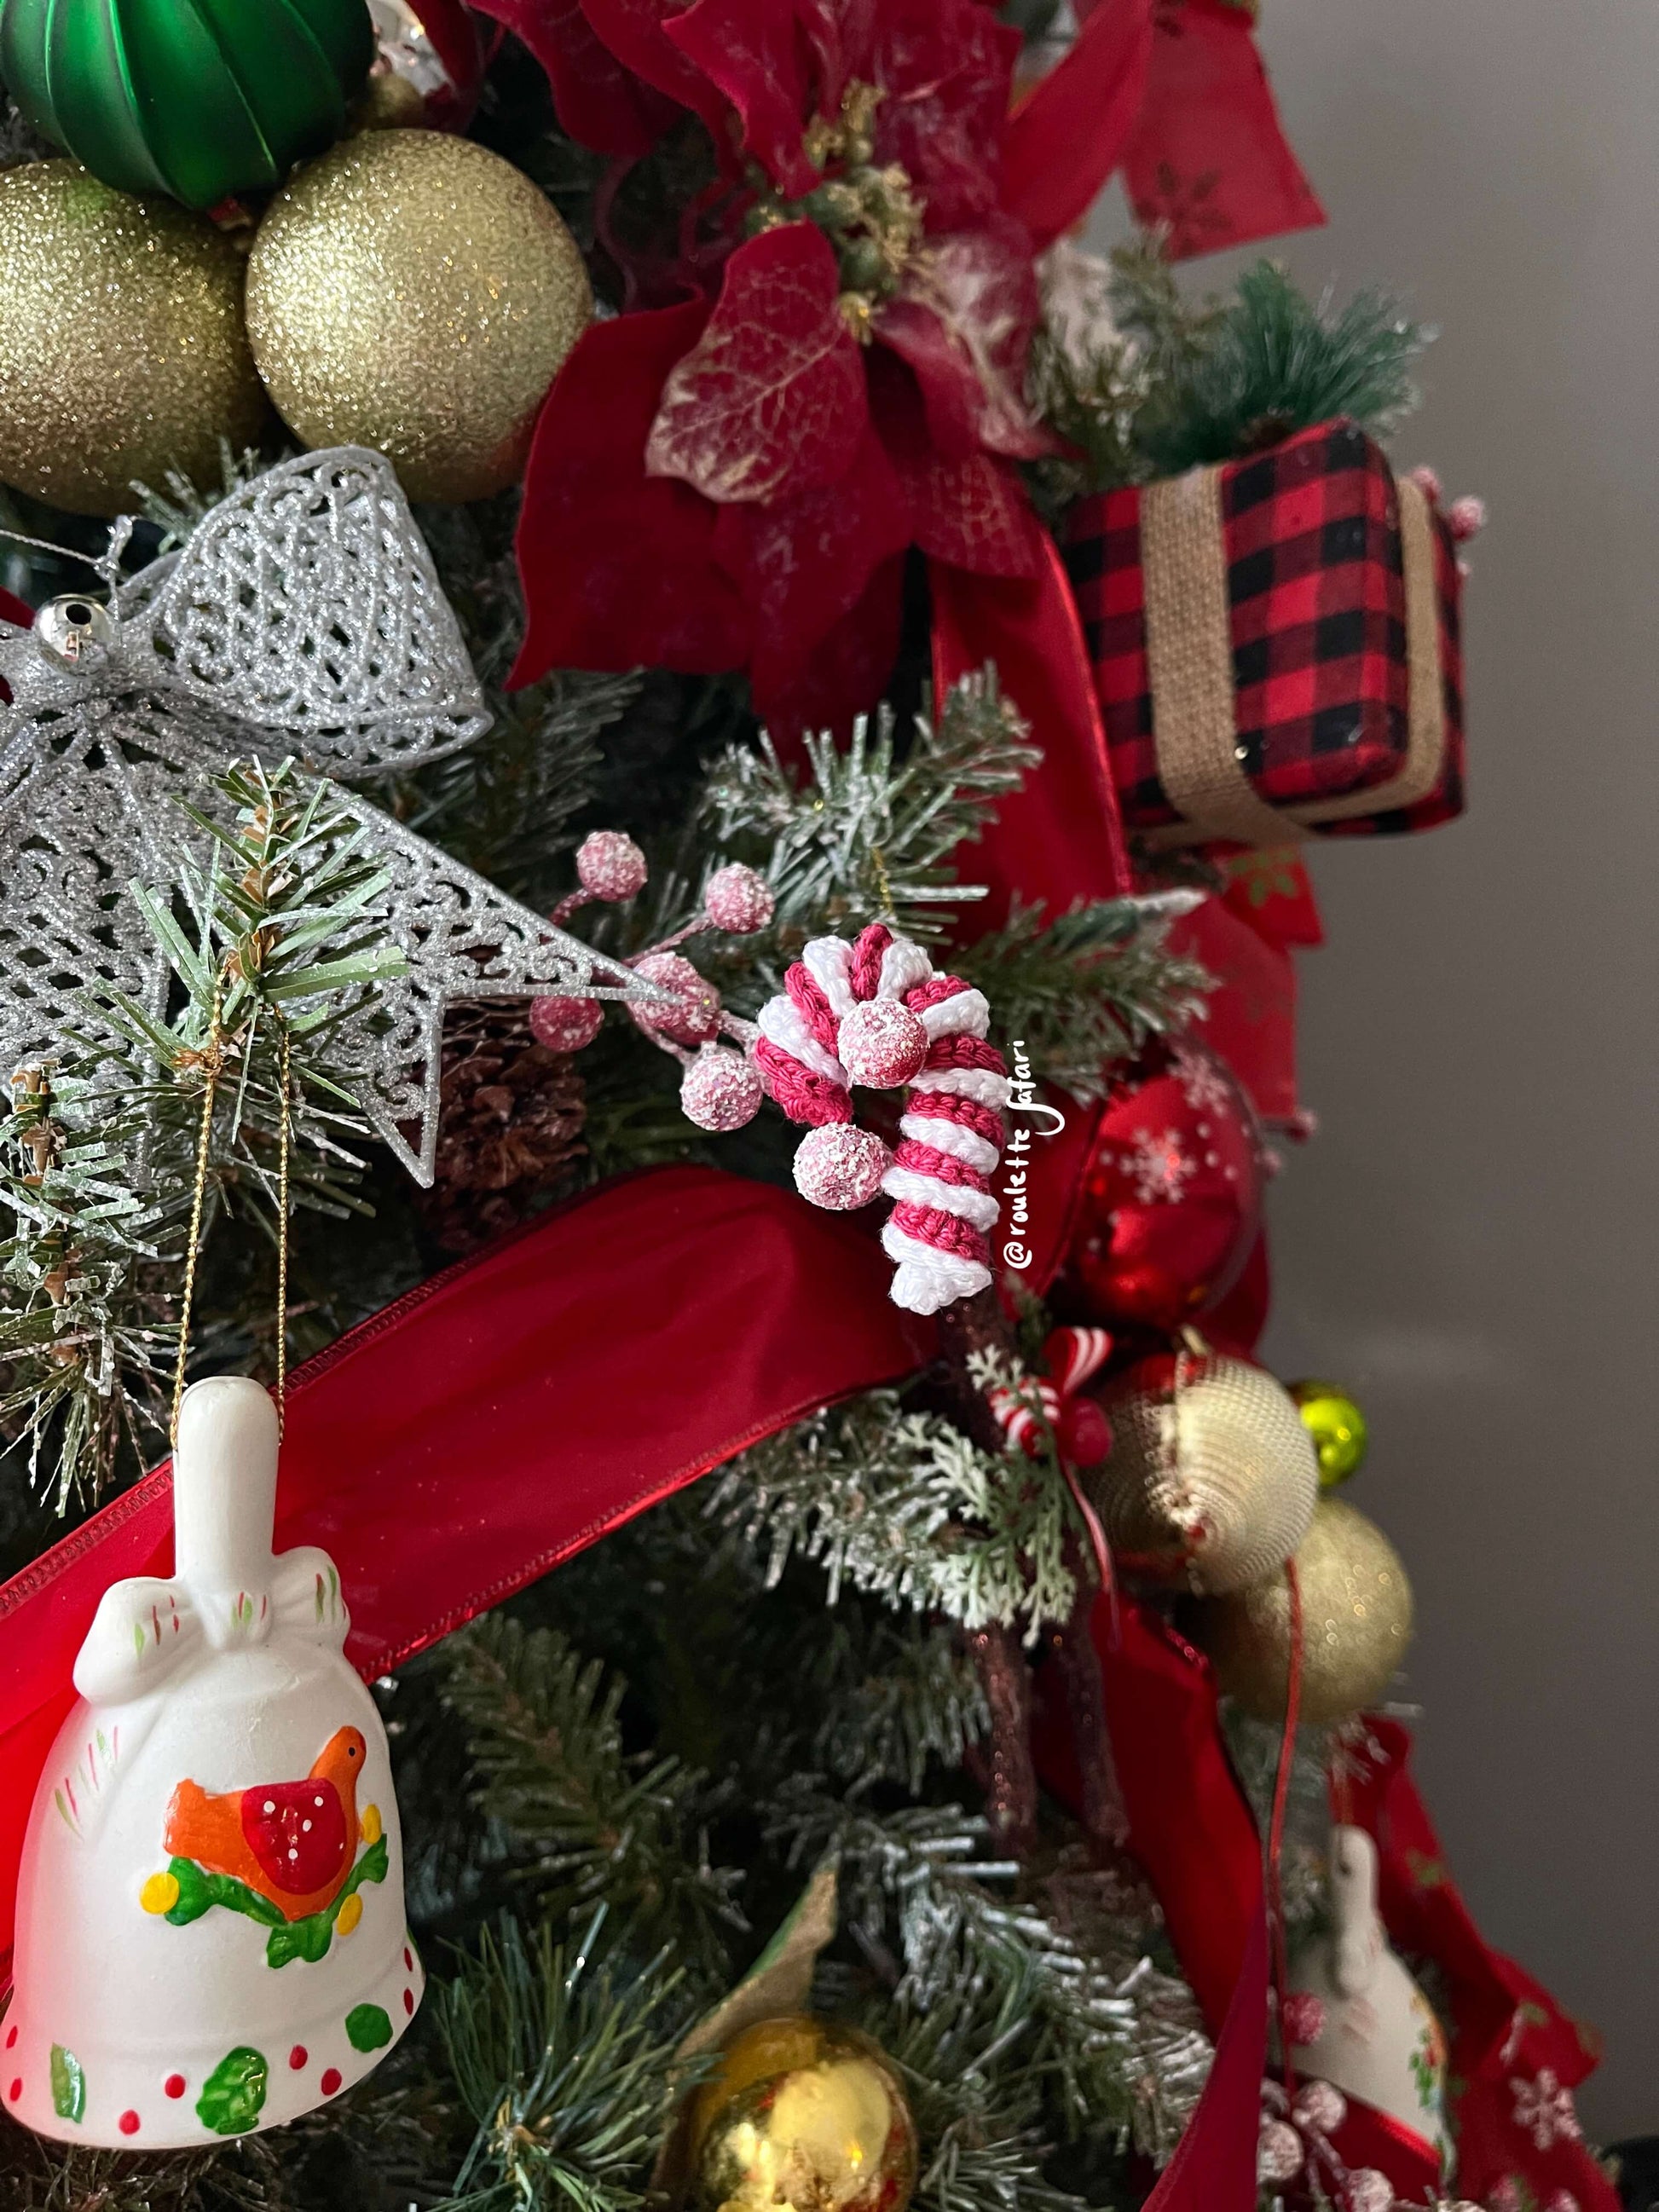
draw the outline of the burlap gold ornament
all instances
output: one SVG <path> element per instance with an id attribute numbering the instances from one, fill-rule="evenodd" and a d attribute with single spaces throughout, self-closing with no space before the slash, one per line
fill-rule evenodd
<path id="1" fill-rule="evenodd" d="M 524 173 L 476 143 L 427 130 L 368 131 L 302 168 L 271 204 L 257 234 L 248 266 L 246 325 L 259 370 L 284 420 L 307 447 L 362 442 L 386 453 L 411 497 L 449 501 L 480 499 L 512 483 L 521 471 L 538 404 L 592 313 L 592 295 L 580 253 L 551 204 Z"/>
<path id="2" fill-rule="evenodd" d="M 1315 1445 L 1291 1398 L 1272 1376 L 1248 1361 L 1219 1355 L 1182 1352 L 1146 1358 L 1121 1376 L 1101 1400 L 1113 1431 L 1113 1448 L 1101 1466 L 1084 1477 L 1115 1553 L 1128 1571 L 1206 1594 L 1237 1590 L 1274 1573 L 1306 1534 L 1317 1493 L 1318 1473 Z"/>
<path id="3" fill-rule="evenodd" d="M 105 515 L 134 508 L 134 480 L 160 487 L 171 467 L 204 484 L 218 480 L 221 439 L 239 448 L 258 439 L 267 407 L 242 327 L 242 259 L 211 222 L 160 198 L 139 200 L 112 190 L 71 161 L 27 162 L 0 174 L 0 481 L 65 510 Z"/>

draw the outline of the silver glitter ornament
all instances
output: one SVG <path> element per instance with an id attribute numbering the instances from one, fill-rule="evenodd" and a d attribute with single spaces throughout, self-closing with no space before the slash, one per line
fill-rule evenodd
<path id="1" fill-rule="evenodd" d="M 56 1049 L 96 1019 L 85 995 L 92 986 L 122 990 L 159 1017 L 168 989 L 168 965 L 128 888 L 173 883 L 183 797 L 210 815 L 222 804 L 211 780 L 236 758 L 294 757 L 319 774 L 361 779 L 429 761 L 471 742 L 489 721 L 456 620 L 389 463 L 369 449 L 343 447 L 276 465 L 210 512 L 181 551 L 164 556 L 116 591 L 109 608 L 71 593 L 43 608 L 29 631 L 0 623 L 0 669 L 14 702 L 0 713 L 0 1059 L 7 1067 Z M 354 793 L 338 801 L 383 880 L 362 915 L 405 954 L 407 973 L 382 985 L 347 1022 L 346 1061 L 361 1070 L 360 1109 L 421 1182 L 431 1183 L 437 1132 L 440 1041 L 446 1006 L 459 999 L 561 994 L 642 1000 L 660 996 L 620 963 L 589 949 Z M 110 573 L 129 526 L 115 527 Z"/>

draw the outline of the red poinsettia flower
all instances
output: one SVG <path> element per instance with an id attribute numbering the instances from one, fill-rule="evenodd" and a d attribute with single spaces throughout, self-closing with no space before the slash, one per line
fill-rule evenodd
<path id="1" fill-rule="evenodd" d="M 725 213 L 734 236 L 714 294 L 595 324 L 573 353 L 544 409 L 528 467 L 519 550 L 530 623 L 516 675 L 526 681 L 555 665 L 749 670 L 758 708 L 781 726 L 832 718 L 878 696 L 896 647 L 904 549 L 988 574 L 1033 574 L 1042 543 L 1015 463 L 1049 448 L 1023 400 L 1026 355 L 1039 310 L 1032 235 L 1003 204 L 1001 161 L 1018 39 L 975 0 L 704 0 L 671 15 L 652 0 L 586 0 L 585 10 L 540 15 L 538 46 L 572 115 L 619 149 L 654 127 L 651 100 L 671 100 L 702 115 L 720 149 L 734 149 Z"/>
<path id="2" fill-rule="evenodd" d="M 1043 544 L 1016 465 L 1051 448 L 1024 401 L 1027 353 L 1039 311 L 1035 254 L 1084 209 L 1119 157 L 1141 112 L 1154 49 L 1153 0 L 1103 0 L 1067 62 L 1011 118 L 1012 76 L 1020 40 L 980 0 L 499 0 L 483 2 L 542 58 L 565 126 L 590 146 L 629 160 L 689 110 L 707 125 L 725 179 L 700 212 L 721 222 L 718 249 L 685 257 L 671 301 L 593 325 L 570 356 L 544 409 L 528 465 L 518 549 L 529 623 L 514 680 L 528 682 L 554 665 L 749 672 L 757 709 L 781 732 L 841 719 L 878 696 L 896 648 L 905 549 L 986 577 L 1030 577 Z"/>

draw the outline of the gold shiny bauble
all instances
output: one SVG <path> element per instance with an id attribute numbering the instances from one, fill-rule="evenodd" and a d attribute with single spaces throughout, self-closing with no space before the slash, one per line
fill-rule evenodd
<path id="1" fill-rule="evenodd" d="M 480 499 L 512 483 L 521 471 L 538 405 L 592 314 L 592 294 L 579 250 L 551 204 L 521 171 L 474 142 L 424 130 L 368 131 L 301 169 L 273 202 L 260 225 L 247 267 L 247 328 L 258 368 L 284 420 L 308 447 L 362 442 L 387 454 L 412 497 L 450 501 Z"/>
<path id="2" fill-rule="evenodd" d="M 218 480 L 220 438 L 240 448 L 258 439 L 267 406 L 241 327 L 242 258 L 210 222 L 162 198 L 137 199 L 112 190 L 68 160 L 46 160 L 0 172 L 0 480 L 63 509 L 101 515 L 134 508 L 133 480 L 160 489 L 170 467 L 204 485 Z"/>
<path id="3" fill-rule="evenodd" d="M 1287 1385 L 1316 1447 L 1322 1490 L 1334 1489 L 1349 1479 L 1364 1462 L 1369 1445 L 1368 1426 L 1363 1410 L 1340 1384 L 1310 1378 Z"/>
<path id="4" fill-rule="evenodd" d="M 1413 1628 L 1413 1597 L 1403 1565 L 1387 1537 L 1362 1513 L 1338 1498 L 1320 1500 L 1309 1533 L 1295 1555 L 1303 1610 L 1304 1658 L 1300 1716 L 1310 1723 L 1334 1723 L 1378 1703 L 1408 1649 Z M 1289 1593 L 1281 1574 L 1262 1585 L 1193 1608 L 1194 1638 L 1212 1659 L 1220 1687 L 1261 1719 L 1282 1720 L 1285 1708 L 1290 1643 Z"/>
<path id="5" fill-rule="evenodd" d="M 1222 1355 L 1183 1353 L 1145 1358 L 1127 1371 L 1101 1401 L 1113 1429 L 1112 1449 L 1099 1468 L 1084 1478 L 1114 1551 L 1127 1571 L 1206 1595 L 1237 1590 L 1275 1573 L 1308 1531 L 1318 1490 L 1317 1461 L 1312 1440 L 1289 1394 L 1269 1373 L 1249 1362 Z"/>
<path id="6" fill-rule="evenodd" d="M 916 2184 L 917 2148 L 914 2124 L 897 2076 L 877 2045 L 853 2030 L 802 2014 L 761 2021 L 738 2036 L 725 2051 L 720 2073 L 698 2093 L 690 2124 L 697 2212 L 903 2212 Z"/>

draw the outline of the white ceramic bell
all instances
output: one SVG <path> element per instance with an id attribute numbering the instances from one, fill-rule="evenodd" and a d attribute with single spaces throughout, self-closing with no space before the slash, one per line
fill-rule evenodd
<path id="1" fill-rule="evenodd" d="M 174 1461 L 175 1575 L 118 1582 L 104 1596 L 73 1670 L 80 1698 L 57 1738 L 35 1796 L 20 1878 L 13 2003 L 0 2030 L 0 2094 L 12 2115 L 41 2134 L 67 2142 L 143 2149 L 188 2146 L 280 2124 L 325 2102 L 369 2071 L 409 2025 L 424 1983 L 404 1923 L 401 1846 L 386 1737 L 372 1698 L 342 1654 L 349 1619 L 334 1564 L 319 1549 L 272 1553 L 278 1433 L 275 1406 L 257 1382 L 228 1376 L 198 1382 L 185 1395 Z"/>
<path id="2" fill-rule="evenodd" d="M 1291 2056 L 1299 2075 L 1327 2081 L 1392 2118 L 1430 2146 L 1448 2172 L 1452 2147 L 1444 2110 L 1445 2039 L 1435 2014 L 1405 1966 L 1389 1947 L 1377 1909 L 1377 1861 L 1374 1841 L 1362 1828 L 1338 1825 L 1333 1828 L 1329 1857 L 1333 1932 L 1301 1952 L 1291 1965 L 1287 2014 L 1295 2025 Z"/>

